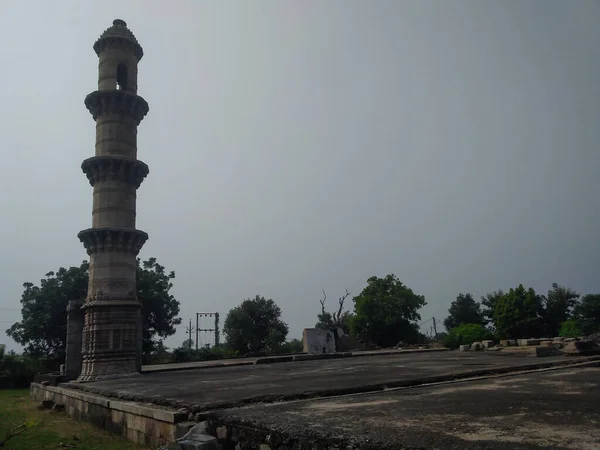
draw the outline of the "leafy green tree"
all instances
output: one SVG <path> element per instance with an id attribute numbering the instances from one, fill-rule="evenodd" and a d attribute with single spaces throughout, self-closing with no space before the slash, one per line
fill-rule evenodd
<path id="1" fill-rule="evenodd" d="M 461 345 L 469 345 L 475 342 L 486 340 L 493 340 L 493 334 L 480 323 L 464 323 L 451 329 L 446 337 L 442 341 L 445 347 L 450 348 L 457 348 Z"/>
<path id="2" fill-rule="evenodd" d="M 285 343 L 288 345 L 289 349 L 289 353 L 299 353 L 303 352 L 303 343 L 301 340 L 297 339 L 293 339 Z"/>
<path id="3" fill-rule="evenodd" d="M 303 344 L 301 340 L 297 339 L 292 339 L 292 340 L 284 342 L 278 345 L 274 346 L 269 351 L 269 353 L 278 354 L 284 354 L 303 353 Z"/>
<path id="4" fill-rule="evenodd" d="M 12 325 L 7 331 L 8 335 L 23 346 L 26 354 L 61 358 L 64 354 L 65 347 L 67 318 L 66 311 L 69 300 L 85 299 L 87 293 L 89 264 L 84 260 L 79 267 L 60 268 L 57 272 L 48 272 L 38 287 L 29 282 L 23 283 L 24 291 L 21 298 L 22 310 L 22 320 Z M 172 280 L 175 276 L 174 272 L 166 273 L 164 267 L 157 263 L 156 258 L 151 258 L 142 263 L 138 258 L 137 281 L 138 298 L 142 303 L 143 326 L 143 350 L 146 355 L 159 348 L 163 339 L 175 333 L 175 326 L 181 323 L 181 319 L 177 317 L 179 313 L 179 303 L 169 292 L 172 287 Z"/>
<path id="5" fill-rule="evenodd" d="M 416 294 L 406 286 L 392 273 L 383 278 L 379 278 L 375 276 L 368 278 L 367 285 L 359 295 L 353 298 L 355 314 L 352 323 L 353 334 L 364 341 L 370 342 L 382 347 L 387 347 L 395 345 L 400 341 L 405 341 L 409 343 L 418 342 L 421 337 L 416 321 L 420 320 L 419 310 L 426 304 L 425 297 Z"/>
<path id="6" fill-rule="evenodd" d="M 540 336 L 545 331 L 543 325 L 541 314 L 543 311 L 542 297 L 538 296 L 532 288 L 526 290 L 521 283 L 516 289 L 511 288 L 510 291 L 498 299 L 494 307 L 493 319 L 498 337 L 503 338 L 515 339 L 526 337 Z"/>
<path id="7" fill-rule="evenodd" d="M 469 293 L 465 294 L 460 293 L 452 303 L 449 309 L 449 316 L 444 321 L 444 325 L 448 331 L 462 324 L 485 324 L 485 320 L 482 313 L 480 304 L 474 300 L 473 296 Z"/>
<path id="8" fill-rule="evenodd" d="M 152 257 L 142 262 L 138 258 L 137 283 L 138 298 L 142 304 L 143 328 L 143 350 L 145 355 L 157 351 L 162 347 L 162 341 L 176 332 L 176 326 L 181 324 L 181 320 L 178 316 L 180 311 L 180 304 L 170 292 L 173 286 L 172 281 L 175 277 L 175 271 L 166 272 L 165 267 L 159 264 L 156 258 Z"/>
<path id="9" fill-rule="evenodd" d="M 288 325 L 281 320 L 281 310 L 272 299 L 267 299 L 257 294 L 254 299 L 246 299 L 238 306 L 230 310 L 226 318 L 223 329 L 228 346 L 242 355 L 272 350 L 284 342 L 288 332 Z"/>
<path id="10" fill-rule="evenodd" d="M 184 340 L 180 348 L 183 349 L 190 350 L 192 349 L 194 345 L 194 341 L 191 339 L 187 339 L 185 340 Z"/>
<path id="11" fill-rule="evenodd" d="M 550 337 L 557 336 L 561 328 L 561 324 L 571 318 L 574 308 L 578 304 L 579 294 L 563 286 L 553 283 L 551 288 L 545 298 L 543 314 L 547 333 Z"/>
<path id="12" fill-rule="evenodd" d="M 504 292 L 502 290 L 497 290 L 487 294 L 481 297 L 482 313 L 488 327 L 494 326 L 493 321 L 493 313 L 495 306 L 499 299 L 504 296 Z"/>
<path id="13" fill-rule="evenodd" d="M 600 332 L 600 294 L 587 294 L 582 297 L 580 303 L 575 308 L 574 317 L 582 335 L 589 335 L 595 333 Z"/>
<path id="14" fill-rule="evenodd" d="M 582 335 L 582 333 L 576 320 L 574 319 L 568 319 L 562 323 L 559 332 L 559 336 L 567 338 L 573 338 L 578 337 Z"/>

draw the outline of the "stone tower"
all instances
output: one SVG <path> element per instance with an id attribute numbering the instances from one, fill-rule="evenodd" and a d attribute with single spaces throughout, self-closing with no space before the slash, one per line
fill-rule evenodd
<path id="1" fill-rule="evenodd" d="M 136 192 L 149 170 L 147 165 L 137 159 L 137 128 L 149 109 L 147 102 L 137 94 L 138 64 L 144 54 L 142 48 L 123 20 L 116 19 L 92 46 L 99 58 L 98 90 L 86 96 L 85 105 L 96 122 L 95 156 L 84 160 L 81 167 L 93 188 L 92 227 L 77 234 L 90 258 L 88 294 L 83 306 L 85 313 L 82 343 L 82 369 L 77 381 L 91 381 L 141 372 L 142 329 L 141 306 L 137 296 L 136 280 L 137 256 L 148 237 L 146 233 L 136 229 Z"/>

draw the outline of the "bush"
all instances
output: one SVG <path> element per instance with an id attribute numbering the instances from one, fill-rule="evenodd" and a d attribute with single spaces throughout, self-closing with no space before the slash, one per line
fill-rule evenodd
<path id="1" fill-rule="evenodd" d="M 187 362 L 204 361 L 224 359 L 230 358 L 238 356 L 237 352 L 234 351 L 223 345 L 220 345 L 207 348 L 191 349 L 181 347 L 174 350 L 172 354 L 172 362 Z"/>
<path id="2" fill-rule="evenodd" d="M 469 345 L 475 342 L 485 340 L 493 340 L 494 338 L 493 334 L 481 324 L 462 324 L 457 327 L 451 329 L 448 334 L 443 340 L 444 346 L 448 348 L 457 348 L 461 345 Z"/>
<path id="3" fill-rule="evenodd" d="M 34 378 L 37 373 L 55 371 L 59 369 L 61 361 L 56 359 L 39 358 L 23 355 L 18 355 L 13 352 L 6 352 L 5 345 L 0 345 L 0 389 L 5 388 L 27 388 Z"/>
<path id="4" fill-rule="evenodd" d="M 575 319 L 570 319 L 561 323 L 559 334 L 560 337 L 571 338 L 580 337 L 582 333 Z"/>

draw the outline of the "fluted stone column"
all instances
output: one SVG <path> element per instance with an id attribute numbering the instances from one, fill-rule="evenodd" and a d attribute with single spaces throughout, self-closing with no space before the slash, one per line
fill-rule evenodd
<path id="1" fill-rule="evenodd" d="M 146 233 L 136 229 L 136 192 L 149 170 L 147 165 L 137 159 L 137 127 L 149 110 L 147 102 L 137 94 L 137 65 L 143 55 L 143 50 L 123 20 L 116 19 L 94 44 L 94 49 L 99 58 L 98 90 L 89 94 L 84 102 L 96 122 L 96 135 L 95 156 L 87 159 L 81 165 L 93 189 L 92 227 L 77 234 L 90 258 L 88 295 L 84 304 L 85 316 L 82 347 L 82 369 L 78 381 L 90 381 L 133 374 L 141 370 L 141 307 L 137 295 L 136 280 L 137 256 L 148 237 Z"/>

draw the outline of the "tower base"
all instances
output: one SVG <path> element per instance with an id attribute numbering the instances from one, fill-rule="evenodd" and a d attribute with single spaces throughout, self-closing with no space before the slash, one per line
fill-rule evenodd
<path id="1" fill-rule="evenodd" d="M 139 301 L 132 299 L 127 300 L 89 301 L 86 305 L 85 324 L 83 332 L 83 346 L 81 372 L 76 381 L 80 382 L 117 378 L 139 374 L 141 370 L 139 337 L 141 329 L 141 311 Z"/>

